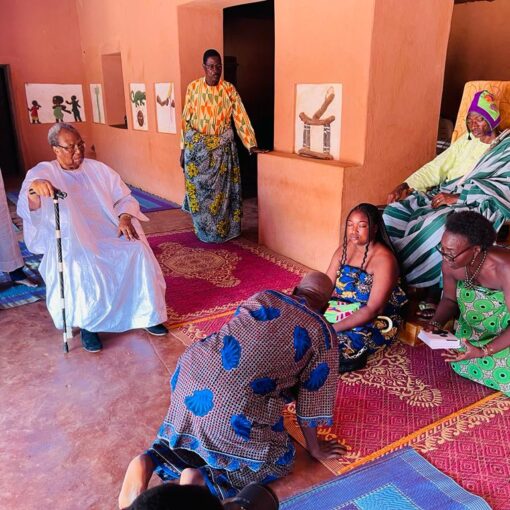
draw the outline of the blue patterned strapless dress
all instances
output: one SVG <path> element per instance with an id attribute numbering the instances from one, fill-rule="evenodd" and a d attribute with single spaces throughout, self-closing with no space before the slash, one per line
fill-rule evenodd
<path id="1" fill-rule="evenodd" d="M 407 302 L 407 296 L 398 283 L 393 290 L 382 314 L 377 318 L 370 322 L 347 331 L 337 333 L 340 344 L 341 355 L 348 358 L 354 357 L 361 352 L 373 353 L 381 347 L 389 344 L 393 341 L 402 322 L 402 308 Z M 373 283 L 373 276 L 360 268 L 343 263 L 338 269 L 333 298 L 349 303 L 359 303 L 361 308 L 367 305 Z M 381 316 L 391 319 L 391 323 L 385 319 L 381 319 Z"/>

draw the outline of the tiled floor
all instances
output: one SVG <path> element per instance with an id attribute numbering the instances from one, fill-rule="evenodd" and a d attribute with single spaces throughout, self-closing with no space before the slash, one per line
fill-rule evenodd
<path id="1" fill-rule="evenodd" d="M 0 451 L 2 455 L 0 466 L 0 509 L 33 510 L 37 508 L 66 509 L 114 509 L 124 472 L 130 459 L 150 445 L 167 409 L 169 398 L 168 380 L 179 356 L 185 348 L 171 333 L 165 338 L 150 337 L 146 332 L 137 330 L 122 334 L 103 334 L 104 350 L 96 354 L 87 353 L 81 349 L 78 335 L 72 340 L 70 354 L 64 354 L 61 345 L 61 335 L 54 327 L 43 301 L 8 310 L 0 310 Z M 327 469 L 310 457 L 300 446 L 293 475 L 273 484 L 281 499 L 334 476 Z M 146 227 L 147 232 L 160 232 L 191 227 L 190 218 L 179 210 L 151 213 L 151 223 Z M 245 236 L 256 240 L 256 203 L 252 200 L 245 204 Z"/>

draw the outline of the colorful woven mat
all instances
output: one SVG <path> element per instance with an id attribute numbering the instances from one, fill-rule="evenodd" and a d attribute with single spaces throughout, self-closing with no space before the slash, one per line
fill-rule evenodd
<path id="1" fill-rule="evenodd" d="M 455 509 L 460 510 L 490 510 L 489 506 L 482 499 L 471 494 L 462 488 L 450 478 L 439 471 L 411 448 L 405 448 L 399 451 L 388 454 L 347 474 L 315 487 L 289 499 L 282 503 L 281 510 L 435 510 Z"/>
<path id="2" fill-rule="evenodd" d="M 12 284 L 9 274 L 0 272 L 0 309 L 6 309 L 34 302 L 45 298 L 45 286 L 39 273 L 38 269 L 42 256 L 33 254 L 28 251 L 24 242 L 19 243 L 25 266 L 25 273 L 30 276 L 33 280 L 37 281 L 41 284 L 35 288 L 28 287 L 23 285 Z"/>
<path id="3" fill-rule="evenodd" d="M 143 213 L 161 211 L 173 209 L 178 209 L 181 207 L 175 203 L 162 198 L 142 190 L 133 186 L 129 185 L 132 194 L 137 200 L 140 204 L 140 208 Z"/>
<path id="4" fill-rule="evenodd" d="M 7 192 L 6 195 L 8 199 L 12 204 L 17 205 L 18 200 L 19 196 L 19 192 Z"/>
<path id="5" fill-rule="evenodd" d="M 340 376 L 337 392 L 335 421 L 332 427 L 319 429 L 319 435 L 327 439 L 337 439 L 349 448 L 348 454 L 338 460 L 327 460 L 322 463 L 335 474 L 342 474 L 405 445 L 411 445 L 437 467 L 451 476 L 461 485 L 483 497 L 496 508 L 503 509 L 510 499 L 510 403 L 510 399 L 484 386 L 461 377 L 454 373 L 441 357 L 440 353 L 424 346 L 412 347 L 397 343 L 389 348 L 381 351 L 371 358 L 366 369 Z M 290 434 L 304 446 L 304 441 L 291 403 L 285 413 L 286 427 Z M 491 435 L 490 442 L 486 435 L 489 430 Z"/>

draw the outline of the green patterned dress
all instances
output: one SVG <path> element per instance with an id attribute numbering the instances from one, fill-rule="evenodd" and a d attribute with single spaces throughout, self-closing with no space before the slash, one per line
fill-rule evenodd
<path id="1" fill-rule="evenodd" d="M 503 332 L 510 325 L 510 314 L 506 304 L 503 291 L 484 288 L 477 286 L 472 289 L 467 289 L 463 281 L 459 281 L 457 285 L 457 299 L 460 310 L 459 324 L 456 333 L 457 337 L 465 339 L 476 347 L 489 344 Z M 501 391 L 510 397 L 510 348 L 507 348 L 490 356 L 457 362 L 451 364 L 454 370 L 460 375 L 476 382 Z"/>

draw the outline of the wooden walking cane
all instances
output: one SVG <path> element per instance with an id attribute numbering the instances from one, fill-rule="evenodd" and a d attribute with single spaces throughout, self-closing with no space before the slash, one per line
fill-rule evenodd
<path id="1" fill-rule="evenodd" d="M 57 256 L 59 277 L 61 302 L 63 323 L 63 332 L 64 352 L 69 353 L 68 339 L 72 339 L 72 330 L 67 326 L 66 319 L 65 299 L 64 288 L 64 281 L 61 237 L 59 204 L 57 200 L 66 198 L 67 194 L 60 190 L 56 189 L 53 198 L 55 217 L 55 233 L 57 248 Z"/>

